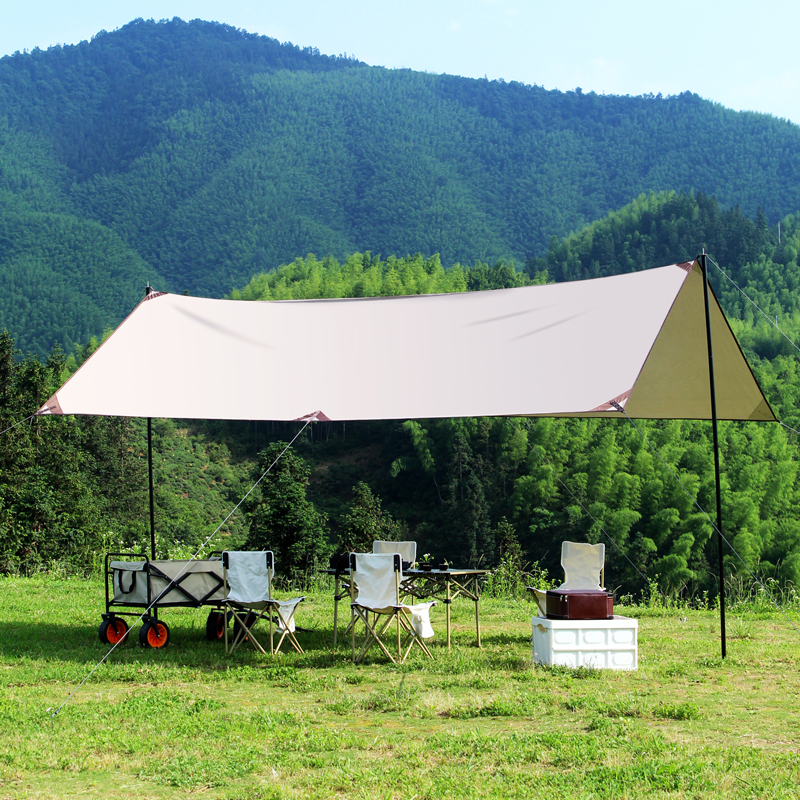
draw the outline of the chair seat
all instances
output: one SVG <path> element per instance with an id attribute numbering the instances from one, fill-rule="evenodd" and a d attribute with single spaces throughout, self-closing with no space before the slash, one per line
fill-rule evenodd
<path id="1" fill-rule="evenodd" d="M 305 596 L 301 596 L 285 600 L 272 600 L 271 603 L 277 607 L 277 612 L 279 620 L 278 629 L 282 630 L 286 629 L 292 632 L 295 631 L 294 611 L 299 603 L 305 600 Z"/>

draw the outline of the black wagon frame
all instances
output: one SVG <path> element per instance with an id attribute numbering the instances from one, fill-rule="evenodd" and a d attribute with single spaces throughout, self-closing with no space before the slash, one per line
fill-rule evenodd
<path id="1" fill-rule="evenodd" d="M 129 627 L 124 618 L 129 617 L 142 620 L 143 624 L 139 634 L 140 643 L 145 646 L 162 647 L 169 641 L 169 628 L 159 617 L 159 609 L 181 607 L 196 608 L 211 607 L 206 626 L 206 639 L 221 640 L 229 617 L 223 610 L 220 598 L 210 599 L 226 585 L 223 577 L 212 572 L 214 582 L 211 588 L 200 595 L 194 593 L 183 584 L 196 572 L 187 570 L 173 578 L 160 569 L 156 560 L 148 557 L 145 553 L 127 552 L 106 552 L 104 560 L 105 612 L 101 613 L 102 620 L 99 631 L 100 640 L 105 643 L 116 644 L 127 636 Z M 131 582 L 126 590 L 120 577 L 120 588 L 123 594 L 133 594 L 138 580 L 143 577 L 146 581 L 146 600 L 116 600 L 113 584 L 115 570 L 111 566 L 112 561 L 117 559 L 134 560 L 142 563 L 142 568 L 131 572 Z M 153 581 L 154 576 L 166 582 L 166 586 L 154 598 Z M 218 561 L 222 568 L 222 551 L 213 551 L 205 561 Z M 165 599 L 175 591 L 180 595 L 179 599 Z M 145 614 L 133 609 L 145 609 Z"/>

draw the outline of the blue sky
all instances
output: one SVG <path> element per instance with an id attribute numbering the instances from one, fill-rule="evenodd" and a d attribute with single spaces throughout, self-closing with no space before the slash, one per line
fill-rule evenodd
<path id="1" fill-rule="evenodd" d="M 314 46 L 326 54 L 350 54 L 370 64 L 537 84 L 549 89 L 594 91 L 609 94 L 673 94 L 689 90 L 734 109 L 760 111 L 800 123 L 800 49 L 796 33 L 800 19 L 800 4 L 765 0 L 759 3 L 711 0 L 593 0 L 351 0 L 171 0 L 1 0 L 0 54 L 89 39 L 101 29 L 112 30 L 137 17 L 160 19 L 175 17 L 214 20 L 302 46 Z"/>

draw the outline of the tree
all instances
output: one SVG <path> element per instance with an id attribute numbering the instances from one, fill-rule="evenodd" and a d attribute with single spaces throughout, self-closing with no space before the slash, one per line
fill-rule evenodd
<path id="1" fill-rule="evenodd" d="M 457 552 L 472 566 L 494 564 L 495 550 L 494 536 L 490 524 L 489 508 L 481 481 L 477 473 L 475 460 L 466 435 L 458 429 L 452 438 L 447 483 L 445 487 L 445 506 L 450 550 Z"/>
<path id="2" fill-rule="evenodd" d="M 343 550 L 354 552 L 371 552 L 374 540 L 389 541 L 399 541 L 404 534 L 405 530 L 403 525 L 393 519 L 391 515 L 381 509 L 381 499 L 373 494 L 369 486 L 361 480 L 353 488 L 353 501 L 350 511 L 345 516 L 339 536 L 339 543 Z"/>
<path id="3" fill-rule="evenodd" d="M 275 442 L 259 454 L 259 475 L 273 465 L 260 484 L 261 498 L 254 509 L 245 547 L 254 550 L 270 550 L 274 551 L 277 569 L 288 576 L 307 572 L 328 558 L 331 550 L 327 529 L 327 515 L 316 510 L 313 503 L 306 497 L 309 481 L 310 470 L 306 463 L 290 449 L 280 455 L 288 446 L 283 442 Z"/>

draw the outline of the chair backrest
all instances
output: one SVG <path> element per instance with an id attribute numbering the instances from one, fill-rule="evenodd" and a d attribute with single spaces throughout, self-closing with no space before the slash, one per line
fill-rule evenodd
<path id="1" fill-rule="evenodd" d="M 388 553 L 399 553 L 403 561 L 413 564 L 416 560 L 416 551 L 417 545 L 415 541 L 385 541 L 375 540 L 373 543 L 373 554 Z"/>
<path id="2" fill-rule="evenodd" d="M 225 551 L 222 555 L 228 589 L 226 599 L 243 604 L 262 602 L 271 598 L 271 582 L 274 571 L 274 559 L 272 551 Z"/>
<path id="3" fill-rule="evenodd" d="M 401 558 L 398 553 L 362 554 L 358 553 L 350 553 L 350 566 L 351 576 L 357 586 L 357 600 L 360 605 L 370 608 L 385 608 L 399 604 L 399 585 L 402 580 L 402 569 Z"/>
<path id="4" fill-rule="evenodd" d="M 601 543 L 595 545 L 566 541 L 562 543 L 561 563 L 566 577 L 558 590 L 591 591 L 602 591 L 601 580 L 601 572 L 603 571 L 605 546 Z"/>

